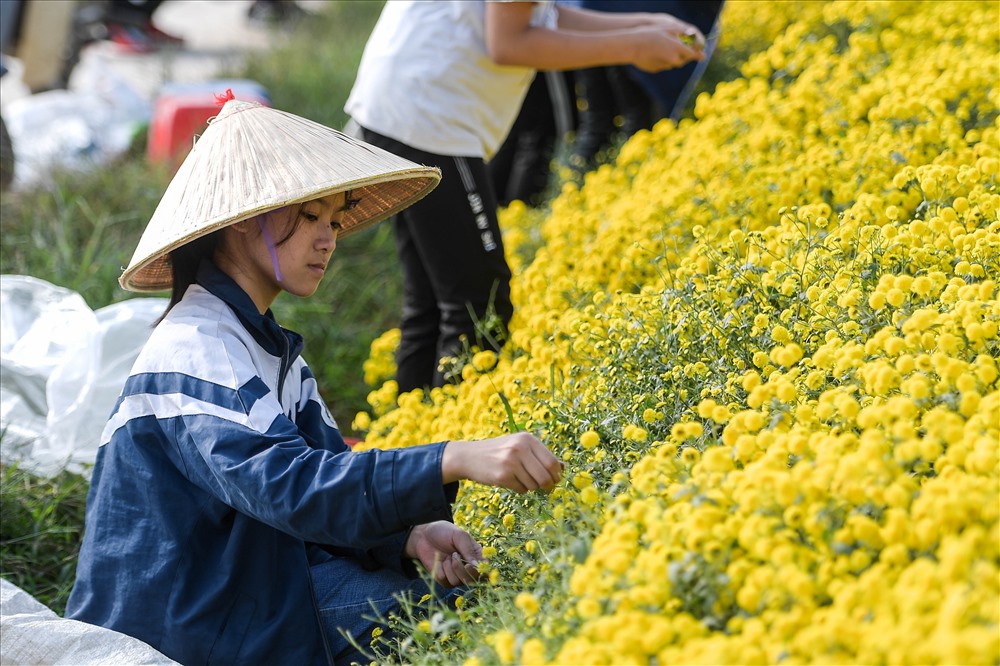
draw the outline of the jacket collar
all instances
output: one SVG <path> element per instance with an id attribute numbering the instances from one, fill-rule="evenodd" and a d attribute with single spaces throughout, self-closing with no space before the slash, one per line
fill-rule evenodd
<path id="1" fill-rule="evenodd" d="M 248 294 L 228 275 L 221 270 L 211 261 L 203 260 L 199 267 L 196 279 L 198 284 L 227 304 L 254 339 L 269 354 L 280 357 L 287 355 L 288 362 L 294 360 L 301 352 L 303 345 L 302 336 L 295 332 L 281 327 L 276 321 L 270 308 L 262 315 Z"/>

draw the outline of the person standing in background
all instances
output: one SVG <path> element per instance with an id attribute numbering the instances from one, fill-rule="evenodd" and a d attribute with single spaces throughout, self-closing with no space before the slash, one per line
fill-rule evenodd
<path id="1" fill-rule="evenodd" d="M 547 2 L 494 2 L 453 0 L 434 2 L 394 1 L 386 4 L 364 50 L 356 80 L 345 107 L 365 141 L 422 164 L 440 167 L 443 185 L 395 218 L 396 242 L 405 282 L 400 344 L 396 359 L 399 392 L 445 384 L 446 378 L 439 361 L 460 352 L 465 345 L 499 350 L 513 310 L 509 285 L 510 276 L 496 214 L 496 198 L 486 165 L 506 137 L 537 69 L 562 70 L 626 63 L 653 73 L 703 59 L 704 36 L 695 26 L 663 13 L 603 13 Z"/>

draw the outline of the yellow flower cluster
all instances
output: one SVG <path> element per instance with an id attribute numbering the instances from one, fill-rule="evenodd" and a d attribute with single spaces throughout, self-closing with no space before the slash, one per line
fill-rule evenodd
<path id="1" fill-rule="evenodd" d="M 996 663 L 1000 657 L 1000 217 L 1000 29 L 996 2 L 903 2 L 755 3 L 730 0 L 725 7 L 723 48 L 769 37 L 742 65 L 743 76 L 698 99 L 695 119 L 635 135 L 614 162 L 565 187 L 545 218 L 521 206 L 503 212 L 510 254 L 521 259 L 511 288 L 517 309 L 504 353 L 469 355 L 459 385 L 397 397 L 391 381 L 372 393 L 373 416 L 365 446 L 393 447 L 454 438 L 475 439 L 522 427 L 538 433 L 567 463 L 566 481 L 545 498 L 468 485 L 463 487 L 455 518 L 496 549 L 494 582 L 527 588 L 511 596 L 508 626 L 455 649 L 471 663 Z M 491 608 L 462 610 L 489 628 Z"/>
<path id="2" fill-rule="evenodd" d="M 363 364 L 364 381 L 369 386 L 373 387 L 378 386 L 395 376 L 396 366 L 394 358 L 395 352 L 399 345 L 400 339 L 400 330 L 398 328 L 389 330 L 374 340 L 371 345 L 369 358 Z"/>

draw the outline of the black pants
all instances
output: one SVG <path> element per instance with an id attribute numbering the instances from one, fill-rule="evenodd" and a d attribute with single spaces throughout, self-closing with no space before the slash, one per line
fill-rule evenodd
<path id="1" fill-rule="evenodd" d="M 606 66 L 579 70 L 574 73 L 577 95 L 582 102 L 575 142 L 571 159 L 571 165 L 588 169 L 593 167 L 597 154 L 615 143 L 617 133 L 625 139 L 640 130 L 651 128 L 656 118 L 654 102 L 646 91 L 629 74 L 625 66 Z M 621 126 L 617 127 L 614 119 L 621 116 Z"/>
<path id="2" fill-rule="evenodd" d="M 506 139 L 487 165 L 499 206 L 507 206 L 514 200 L 520 200 L 533 207 L 542 204 L 553 173 L 552 161 L 560 145 L 577 124 L 571 72 L 540 72 L 536 75 L 526 94 L 519 113 Z"/>
<path id="3" fill-rule="evenodd" d="M 438 367 L 442 356 L 453 356 L 462 351 L 465 345 L 497 350 L 501 345 L 513 310 L 510 298 L 510 270 L 506 262 L 496 211 L 496 197 L 483 159 L 439 155 L 419 150 L 363 128 L 363 140 L 419 164 L 440 167 L 443 181 L 428 196 L 397 215 L 395 220 L 396 242 L 404 280 L 403 312 L 400 324 L 401 340 L 397 355 L 397 379 L 400 393 L 417 388 L 442 385 L 448 380 Z"/>

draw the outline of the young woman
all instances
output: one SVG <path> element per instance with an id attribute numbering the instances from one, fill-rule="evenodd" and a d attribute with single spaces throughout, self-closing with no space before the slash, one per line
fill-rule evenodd
<path id="1" fill-rule="evenodd" d="M 440 174 L 292 114 L 233 100 L 227 102 L 173 178 L 120 281 L 125 288 L 138 291 L 173 289 L 169 306 L 137 360 L 102 437 L 88 500 L 85 535 L 67 616 L 133 635 L 181 663 L 309 664 L 346 663 L 361 658 L 341 633 L 347 632 L 363 641 L 373 627 L 363 616 L 391 611 L 401 594 L 427 592 L 414 560 L 446 588 L 474 581 L 482 548 L 449 520 L 458 480 L 467 479 L 521 491 L 550 490 L 561 476 L 561 463 L 535 438 L 525 433 L 478 442 L 443 442 L 401 450 L 352 452 L 345 444 L 301 355 L 302 337 L 277 325 L 269 308 L 281 291 L 305 297 L 316 291 L 340 237 L 390 215 L 423 196 L 437 184 Z"/>

